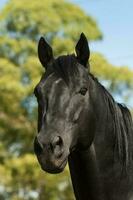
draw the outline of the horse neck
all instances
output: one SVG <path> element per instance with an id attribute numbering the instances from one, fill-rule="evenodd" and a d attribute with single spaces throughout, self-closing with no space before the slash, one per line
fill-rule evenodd
<path id="1" fill-rule="evenodd" d="M 107 134 L 107 132 L 110 133 L 108 132 L 112 133 L 113 129 L 113 125 L 112 124 L 114 120 L 114 118 L 113 120 L 114 114 L 110 109 L 112 106 L 116 106 L 117 108 L 117 105 L 107 90 L 94 78 L 90 76 L 90 107 L 92 107 L 91 116 L 92 114 L 92 119 L 94 126 L 92 129 L 94 137 L 96 138 L 98 137 L 99 139 L 103 137 L 106 142 L 106 143 L 110 142 L 111 137 L 113 137 L 113 134 Z M 112 103 L 113 104 L 111 106 L 111 101 Z M 90 132 L 90 130 L 87 131 Z"/>
<path id="2" fill-rule="evenodd" d="M 114 166 L 114 161 L 119 162 L 119 163 L 123 169 L 123 166 L 121 165 L 125 165 L 125 170 L 127 170 L 126 168 L 131 165 L 132 161 L 133 153 L 133 123 L 131 115 L 129 110 L 124 106 L 120 104 L 115 102 L 113 98 L 105 88 L 101 85 L 96 80 L 92 78 L 91 81 L 92 87 L 94 92 L 92 94 L 91 92 L 92 99 L 91 103 L 93 106 L 93 113 L 96 113 L 95 134 L 94 132 L 95 138 L 95 147 L 97 155 L 97 157 L 100 161 L 102 155 L 98 153 L 104 151 L 108 151 L 108 155 L 112 160 Z M 104 153 L 103 156 L 104 158 Z"/>

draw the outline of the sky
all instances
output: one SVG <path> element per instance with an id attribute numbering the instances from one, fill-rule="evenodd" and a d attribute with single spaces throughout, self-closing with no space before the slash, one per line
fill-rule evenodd
<path id="1" fill-rule="evenodd" d="M 84 9 L 86 13 L 90 15 L 95 19 L 99 26 L 99 27 L 103 34 L 103 40 L 98 42 L 92 42 L 90 43 L 90 47 L 91 51 L 97 51 L 102 53 L 112 64 L 120 66 L 122 65 L 131 67 L 133 70 L 133 0 L 108 0 L 110 1 L 104 0 L 70 0 L 73 2 L 78 5 L 83 9 Z M 0 9 L 4 6 L 7 1 L 8 0 L 0 0 Z"/>
<path id="2" fill-rule="evenodd" d="M 98 24 L 104 36 L 103 41 L 98 42 L 94 42 L 90 44 L 93 51 L 97 51 L 103 53 L 108 60 L 113 64 L 118 65 L 125 65 L 131 67 L 133 70 L 133 0 L 112 0 L 106 1 L 108 0 L 73 0 L 73 1 L 85 10 L 87 14 L 89 14 L 94 17 L 94 18 Z"/>

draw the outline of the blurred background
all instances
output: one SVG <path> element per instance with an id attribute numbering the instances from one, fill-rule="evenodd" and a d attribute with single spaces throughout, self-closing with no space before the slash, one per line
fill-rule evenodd
<path id="1" fill-rule="evenodd" d="M 91 66 L 91 71 L 99 80 L 111 93 L 117 101 L 124 103 L 129 107 L 132 113 L 133 103 L 132 95 L 133 89 L 133 22 L 133 14 L 132 10 L 133 4 L 132 0 L 113 0 L 109 1 L 103 0 L 43 0 L 39 1 L 35 0 L 0 0 L 0 200 L 74 200 L 73 192 L 71 187 L 68 166 L 62 174 L 56 175 L 50 175 L 41 171 L 40 167 L 34 155 L 33 148 L 33 140 L 37 130 L 37 103 L 33 93 L 34 87 L 39 80 L 41 75 L 44 70 L 39 63 L 37 55 L 37 47 L 39 36 L 44 36 L 53 47 L 55 56 L 70 53 L 74 51 L 75 44 L 77 41 L 81 32 L 85 33 L 89 41 L 91 52 L 90 64 Z"/>

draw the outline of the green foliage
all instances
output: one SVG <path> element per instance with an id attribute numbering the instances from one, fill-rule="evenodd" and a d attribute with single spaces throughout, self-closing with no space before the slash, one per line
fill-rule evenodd
<path id="1" fill-rule="evenodd" d="M 76 41 L 79 37 L 80 33 L 83 31 L 90 40 L 102 39 L 102 35 L 95 21 L 92 17 L 86 15 L 80 8 L 65 0 L 44 0 L 40 1 L 32 0 L 26 1 L 10 0 L 0 14 L 0 24 L 1 28 L 0 33 L 0 114 L 0 139 L 2 142 L 0 145 L 0 199 L 25 200 L 31 200 L 35 199 L 42 200 L 70 200 L 74 199 L 70 184 L 68 167 L 63 174 L 54 176 L 42 172 L 38 163 L 33 154 L 33 140 L 36 133 L 37 115 L 37 104 L 33 94 L 34 87 L 39 80 L 41 75 L 44 70 L 39 63 L 37 56 L 37 45 L 40 35 L 44 35 L 45 37 L 53 47 L 55 56 L 72 52 Z M 132 78 L 133 72 L 127 68 L 117 68 L 108 63 L 100 54 L 92 54 L 90 61 L 91 67 L 91 71 L 99 77 L 101 81 L 106 81 L 108 88 L 116 94 L 121 93 L 125 98 L 125 93 L 123 94 L 125 90 L 130 92 L 133 86 L 133 82 Z"/>
<path id="2" fill-rule="evenodd" d="M 91 69 L 92 73 L 96 75 L 103 84 L 107 86 L 105 87 L 110 90 L 111 93 L 117 96 L 120 95 L 123 100 L 123 102 L 127 102 L 128 98 L 129 100 L 132 94 L 133 84 L 133 78 L 132 80 L 133 75 L 133 71 L 130 70 L 127 66 L 123 66 L 117 67 L 107 62 L 107 61 L 101 54 L 97 53 L 93 53 L 91 56 L 90 61 Z"/>
<path id="3" fill-rule="evenodd" d="M 3 188 L 4 194 L 3 192 L 3 197 L 7 199 L 11 199 L 15 200 L 22 199 L 26 200 L 27 199 L 39 199 L 43 200 L 44 198 L 48 200 L 56 200 L 60 199 L 65 200 L 69 199 L 72 200 L 72 195 L 70 192 L 70 185 L 69 180 L 67 183 L 66 180 L 69 174 L 68 167 L 66 168 L 65 173 L 64 171 L 62 175 L 56 175 L 56 178 L 54 177 L 55 175 L 51 175 L 44 172 L 40 170 L 40 167 L 34 155 L 30 154 L 27 154 L 20 157 L 16 157 L 9 159 L 5 161 L 4 166 L 0 164 L 0 168 L 1 174 L 0 173 L 1 184 L 5 187 Z"/>
<path id="4" fill-rule="evenodd" d="M 40 2 L 33 0 L 26 1 L 26 0 L 21 1 L 11 0 L 6 7 L 2 12 L 0 19 L 5 22 L 5 26 L 8 30 L 10 32 L 17 34 L 17 37 L 25 37 L 34 40 L 39 34 L 45 34 L 49 40 L 53 40 L 57 37 L 62 37 L 65 41 L 65 38 L 72 38 L 77 40 L 77 39 L 82 29 L 88 35 L 90 39 L 97 39 L 102 37 L 101 33 L 97 27 L 96 22 L 92 18 L 88 16 L 78 7 L 66 1 L 62 0 L 59 1 L 55 0 L 43 0 Z"/>

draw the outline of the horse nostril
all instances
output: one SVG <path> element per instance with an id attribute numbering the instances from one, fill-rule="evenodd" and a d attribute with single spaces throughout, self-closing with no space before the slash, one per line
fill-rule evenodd
<path id="1" fill-rule="evenodd" d="M 38 137 L 35 137 L 34 144 L 34 150 L 36 154 L 41 154 L 43 150 L 43 148 L 41 144 L 39 142 L 37 138 Z"/>
<path id="2" fill-rule="evenodd" d="M 50 144 L 51 149 L 52 151 L 57 157 L 62 155 L 62 151 L 63 141 L 61 137 L 60 136 L 56 136 Z"/>
<path id="3" fill-rule="evenodd" d="M 55 149 L 56 146 L 60 146 L 60 148 L 63 144 L 63 141 L 61 137 L 60 136 L 56 136 L 52 142 L 52 145 Z"/>

